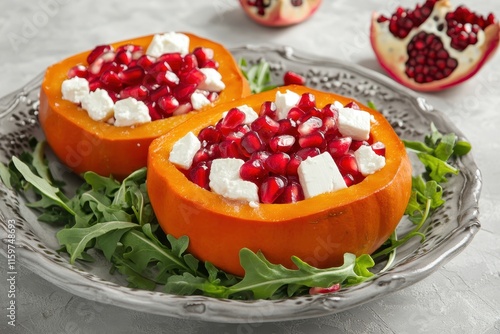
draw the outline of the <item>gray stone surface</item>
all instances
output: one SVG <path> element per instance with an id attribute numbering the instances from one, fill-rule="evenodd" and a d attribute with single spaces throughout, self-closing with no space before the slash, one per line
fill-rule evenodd
<path id="1" fill-rule="evenodd" d="M 0 280 L 1 319 L 0 333 L 281 333 L 480 333 L 491 334 L 500 332 L 500 206 L 500 170 L 498 166 L 500 147 L 497 137 L 500 120 L 500 56 L 497 55 L 478 75 L 460 87 L 435 94 L 423 94 L 430 104 L 447 114 L 472 142 L 476 161 L 483 174 L 484 184 L 480 205 L 482 228 L 471 244 L 462 253 L 429 277 L 411 287 L 351 310 L 322 318 L 263 324 L 222 324 L 183 320 L 132 311 L 79 298 L 52 285 L 36 274 L 21 268 L 17 277 L 17 327 L 7 326 L 5 303 L 8 288 L 3 274 Z M 408 6 L 415 1 L 353 0 L 325 0 L 318 13 L 310 21 L 285 29 L 271 29 L 259 26 L 248 20 L 240 10 L 236 0 L 194 1 L 94 1 L 43 0 L 39 1 L 1 0 L 0 8 L 0 96 L 4 95 L 24 84 L 51 64 L 77 52 L 91 48 L 95 45 L 163 31 L 188 31 L 219 41 L 228 46 L 269 42 L 287 45 L 316 54 L 353 62 L 380 72 L 371 49 L 368 34 L 370 14 L 374 9 L 391 10 L 398 5 Z M 491 11 L 500 17 L 500 2 L 461 0 L 467 5 L 482 13 Z"/>

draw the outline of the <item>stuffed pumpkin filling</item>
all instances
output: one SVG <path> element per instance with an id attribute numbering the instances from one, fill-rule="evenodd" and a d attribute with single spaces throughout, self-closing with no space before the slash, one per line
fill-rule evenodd
<path id="1" fill-rule="evenodd" d="M 68 71 L 68 77 L 61 85 L 62 98 L 82 107 L 93 120 L 105 122 L 119 127 L 132 126 L 187 113 L 194 110 L 199 110 L 217 100 L 220 92 L 226 87 L 218 70 L 219 64 L 214 58 L 214 50 L 208 47 L 198 46 L 190 53 L 190 37 L 181 33 L 170 32 L 155 35 L 147 48 L 134 44 L 124 44 L 115 49 L 110 45 L 100 45 L 90 52 L 86 60 L 87 65 L 77 64 Z"/>
<path id="2" fill-rule="evenodd" d="M 248 202 L 253 207 L 259 203 L 278 204 L 293 203 L 319 195 L 343 189 L 359 183 L 385 166 L 385 144 L 374 140 L 370 134 L 371 123 L 375 121 L 368 112 L 364 111 L 353 101 L 345 104 L 335 101 L 325 105 L 317 105 L 315 95 L 309 92 L 301 94 L 289 91 L 276 93 L 275 100 L 263 102 L 258 111 L 247 105 L 235 107 L 223 113 L 221 119 L 214 125 L 207 125 L 196 134 L 189 132 L 174 144 L 168 159 L 181 170 L 189 180 L 201 187 L 216 193 L 228 199 Z"/>

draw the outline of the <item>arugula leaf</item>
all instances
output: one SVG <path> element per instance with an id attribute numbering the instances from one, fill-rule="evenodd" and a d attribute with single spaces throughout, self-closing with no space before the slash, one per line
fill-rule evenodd
<path id="1" fill-rule="evenodd" d="M 271 74 L 270 67 L 269 63 L 262 59 L 258 63 L 254 65 L 249 65 L 245 58 L 240 58 L 238 62 L 239 67 L 249 84 L 252 93 L 258 93 L 273 89 L 278 86 L 271 84 Z"/>

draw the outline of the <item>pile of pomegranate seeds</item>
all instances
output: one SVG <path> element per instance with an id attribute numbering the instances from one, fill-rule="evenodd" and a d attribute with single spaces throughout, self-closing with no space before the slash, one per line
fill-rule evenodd
<path id="1" fill-rule="evenodd" d="M 109 45 L 97 46 L 87 57 L 87 66 L 80 64 L 70 69 L 68 73 L 68 78 L 78 77 L 86 79 L 89 83 L 90 92 L 99 88 L 106 90 L 114 102 L 130 97 L 145 103 L 148 108 L 152 121 L 192 111 L 191 97 L 194 92 L 202 93 L 211 103 L 218 98 L 218 92 L 200 89 L 206 78 L 205 74 L 200 69 L 205 68 L 218 69 L 219 64 L 214 58 L 214 52 L 211 48 L 199 47 L 184 56 L 179 53 L 166 53 L 156 58 L 146 54 L 141 46 L 128 44 L 119 47 L 115 50 Z"/>
<path id="2" fill-rule="evenodd" d="M 249 124 L 245 124 L 246 114 L 238 108 L 233 108 L 215 125 L 210 125 L 202 129 L 197 136 L 202 145 L 194 156 L 191 166 L 186 172 L 188 179 L 205 189 L 210 190 L 209 179 L 211 164 L 214 159 L 225 158 L 236 158 L 245 161 L 239 170 L 241 179 L 257 184 L 260 203 L 293 203 L 304 199 L 304 194 L 298 176 L 298 167 L 303 160 L 327 152 L 332 156 L 340 171 L 347 186 L 361 182 L 365 177 L 360 173 L 354 153 L 361 145 L 369 145 L 377 155 L 385 156 L 385 145 L 379 142 L 374 143 L 371 137 L 365 142 L 342 136 L 338 128 L 339 110 L 333 103 L 320 108 L 316 106 L 314 94 L 304 93 L 297 104 L 289 110 L 287 118 L 278 119 L 276 104 L 270 100 L 261 105 L 258 118 Z M 357 103 L 351 102 L 345 108 L 359 109 Z"/>

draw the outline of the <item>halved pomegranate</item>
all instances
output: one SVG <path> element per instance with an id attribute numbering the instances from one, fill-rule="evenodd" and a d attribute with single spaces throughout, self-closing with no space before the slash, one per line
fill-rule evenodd
<path id="1" fill-rule="evenodd" d="M 263 25 L 270 26 L 286 26 L 298 23 L 304 21 L 316 11 L 322 0 L 244 0 L 240 0 L 240 4 L 248 16 L 253 20 Z"/>
<path id="2" fill-rule="evenodd" d="M 417 5 L 414 10 L 399 7 L 389 18 L 374 12 L 371 27 L 371 44 L 380 64 L 395 80 L 412 89 L 422 91 L 436 91 L 448 88 L 463 82 L 475 74 L 494 53 L 499 45 L 500 37 L 500 25 L 496 20 L 493 14 L 482 16 L 471 11 L 463 6 L 452 8 L 448 0 L 428 0 L 422 5 Z"/>

